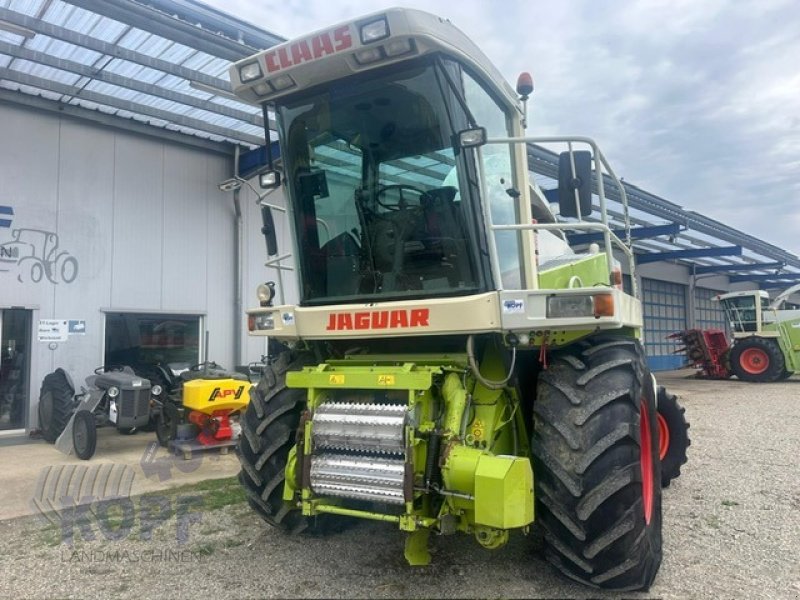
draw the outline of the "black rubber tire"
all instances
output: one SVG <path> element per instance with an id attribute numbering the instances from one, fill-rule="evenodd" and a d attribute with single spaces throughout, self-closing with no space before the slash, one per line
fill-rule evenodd
<path id="1" fill-rule="evenodd" d="M 177 435 L 177 420 L 174 407 L 168 406 L 164 406 L 156 417 L 156 436 L 161 447 L 168 447 L 170 441 L 176 439 Z"/>
<path id="2" fill-rule="evenodd" d="M 679 405 L 677 396 L 668 392 L 663 386 L 659 386 L 657 395 L 658 415 L 662 417 L 669 433 L 669 443 L 664 456 L 661 460 L 661 476 L 662 488 L 669 487 L 672 480 L 680 476 L 681 466 L 687 462 L 687 450 L 691 443 L 688 432 L 690 426 L 685 417 L 685 409 Z"/>
<path id="3" fill-rule="evenodd" d="M 66 427 L 72 414 L 74 405 L 74 391 L 63 369 L 59 368 L 45 376 L 41 387 L 38 410 L 39 424 L 43 439 L 50 443 L 54 443 Z"/>
<path id="4" fill-rule="evenodd" d="M 793 374 L 793 372 L 786 370 L 784 370 L 784 371 L 778 379 L 782 381 L 790 378 Z"/>
<path id="5" fill-rule="evenodd" d="M 583 343 L 581 347 L 553 353 L 552 365 L 540 374 L 534 406 L 534 431 L 532 441 L 537 522 L 543 527 L 547 559 L 566 576 L 589 586 L 619 591 L 648 590 L 656 576 L 662 559 L 661 479 L 654 388 L 639 341 L 619 336 L 598 336 Z M 643 411 L 649 427 L 651 512 L 649 523 L 645 518 L 640 419 Z"/>
<path id="6" fill-rule="evenodd" d="M 735 343 L 730 352 L 730 358 L 731 370 L 740 380 L 750 382 L 774 382 L 780 380 L 782 375 L 785 371 L 785 362 L 783 354 L 775 340 L 769 338 L 749 337 Z M 768 358 L 768 366 L 762 373 L 750 373 L 742 366 L 741 361 L 742 354 L 749 349 L 757 349 L 763 351 Z"/>
<path id="7" fill-rule="evenodd" d="M 82 460 L 88 460 L 92 458 L 96 450 L 97 439 L 96 420 L 94 414 L 87 410 L 79 410 L 74 416 L 73 431 L 73 448 L 77 457 Z"/>
<path id="8" fill-rule="evenodd" d="M 268 524 L 290 534 L 309 533 L 323 533 L 342 520 L 331 515 L 321 515 L 313 519 L 303 516 L 300 510 L 283 501 L 285 474 L 289 453 L 295 443 L 297 431 L 306 402 L 307 392 L 302 389 L 287 389 L 285 383 L 286 371 L 298 369 L 304 364 L 301 360 L 292 360 L 287 351 L 272 365 L 265 367 L 263 376 L 258 385 L 251 389 L 251 399 L 242 419 L 242 434 L 237 445 L 237 452 L 242 468 L 239 474 L 239 480 L 245 491 L 250 505 Z"/>
<path id="9" fill-rule="evenodd" d="M 133 368 L 136 374 L 149 380 L 151 388 L 157 385 L 162 388 L 161 399 L 167 399 L 170 389 L 170 383 L 157 366 L 151 365 L 138 365 Z M 148 423 L 138 428 L 141 432 L 152 432 L 157 431 L 158 423 L 158 412 L 151 407 Z"/>

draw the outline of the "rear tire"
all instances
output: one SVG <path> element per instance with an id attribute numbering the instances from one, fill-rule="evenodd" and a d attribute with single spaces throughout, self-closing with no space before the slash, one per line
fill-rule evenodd
<path id="1" fill-rule="evenodd" d="M 43 438 L 50 443 L 54 443 L 66 427 L 72 414 L 74 402 L 74 391 L 64 370 L 60 368 L 45 376 L 41 388 L 38 408 L 39 424 Z"/>
<path id="2" fill-rule="evenodd" d="M 73 439 L 73 448 L 78 458 L 82 460 L 90 460 L 96 451 L 97 436 L 95 414 L 87 410 L 80 410 L 75 414 L 74 419 L 72 435 Z"/>
<path id="3" fill-rule="evenodd" d="M 785 362 L 783 354 L 779 346 L 774 340 L 766 338 L 750 337 L 736 343 L 731 350 L 730 355 L 731 369 L 740 380 L 751 382 L 772 382 L 780 380 L 782 375 L 785 371 Z"/>
<path id="4" fill-rule="evenodd" d="M 534 408 L 534 432 L 532 441 L 537 519 L 544 531 L 547 558 L 566 576 L 590 586 L 620 591 L 647 590 L 653 582 L 662 559 L 661 480 L 655 398 L 652 380 L 639 341 L 620 336 L 599 336 L 587 341 L 581 351 L 571 349 L 555 353 L 550 368 L 540 375 Z"/>
<path id="5" fill-rule="evenodd" d="M 662 488 L 668 487 L 672 480 L 680 476 L 681 466 L 687 462 L 687 449 L 691 444 L 688 433 L 689 425 L 685 417 L 685 409 L 678 404 L 677 397 L 666 390 L 663 386 L 659 386 L 657 403 L 660 441 L 661 475 Z"/>
<path id="6" fill-rule="evenodd" d="M 168 447 L 170 441 L 176 440 L 177 434 L 177 411 L 172 407 L 165 404 L 156 417 L 156 425 L 155 429 L 157 438 L 159 443 L 162 447 Z M 168 399 L 166 402 L 170 402 Z"/>
<path id="7" fill-rule="evenodd" d="M 334 523 L 342 520 L 328 515 L 321 515 L 313 519 L 303 516 L 300 510 L 283 501 L 285 474 L 290 450 L 295 444 L 296 434 L 306 402 L 307 392 L 302 389 L 288 389 L 285 384 L 286 371 L 298 369 L 303 365 L 301 361 L 291 362 L 287 353 L 282 355 L 276 364 L 265 367 L 263 376 L 258 385 L 251 389 L 251 399 L 242 419 L 242 434 L 237 445 L 237 452 L 242 468 L 239 474 L 239 481 L 245 490 L 249 504 L 268 524 L 291 534 L 307 533 L 321 533 Z"/>

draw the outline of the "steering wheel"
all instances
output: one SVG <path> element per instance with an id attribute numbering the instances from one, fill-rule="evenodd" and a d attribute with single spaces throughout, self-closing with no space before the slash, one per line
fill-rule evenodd
<path id="1" fill-rule="evenodd" d="M 218 364 L 213 361 L 204 361 L 206 362 L 201 362 L 191 366 L 189 369 L 191 371 L 200 371 L 204 369 L 207 364 L 209 368 L 213 369 L 218 368 L 222 368 Z"/>
<path id="2" fill-rule="evenodd" d="M 408 184 L 391 184 L 380 187 L 377 192 L 375 200 L 379 206 L 389 211 L 394 211 L 405 210 L 408 208 L 402 193 L 405 191 L 415 193 L 421 198 L 428 195 L 426 191 Z M 380 198 L 388 192 L 393 190 L 397 190 L 399 194 L 399 202 L 395 204 L 391 204 L 384 202 L 382 202 Z"/>
<path id="3" fill-rule="evenodd" d="M 116 364 L 111 365 L 105 365 L 98 367 L 94 370 L 94 373 L 99 375 L 103 373 L 112 372 L 124 372 L 126 368 L 126 365 Z"/>

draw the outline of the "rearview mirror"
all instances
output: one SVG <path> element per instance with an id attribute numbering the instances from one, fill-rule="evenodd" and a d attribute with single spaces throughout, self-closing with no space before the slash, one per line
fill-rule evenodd
<path id="1" fill-rule="evenodd" d="M 559 207 L 561 216 L 570 217 L 581 217 L 588 216 L 592 211 L 591 199 L 592 195 L 592 157 L 590 151 L 576 151 L 574 152 L 562 152 L 559 157 Z M 572 162 L 574 160 L 574 173 Z"/>
<path id="2" fill-rule="evenodd" d="M 270 207 L 261 205 L 262 225 L 261 231 L 264 236 L 266 242 L 267 254 L 269 256 L 275 256 L 278 252 L 276 232 L 272 212 Z"/>

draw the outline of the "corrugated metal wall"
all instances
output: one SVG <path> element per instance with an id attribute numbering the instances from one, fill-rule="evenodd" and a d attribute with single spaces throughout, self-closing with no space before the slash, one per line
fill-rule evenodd
<path id="1" fill-rule="evenodd" d="M 712 298 L 725 292 L 705 288 L 697 287 L 695 290 L 695 311 L 696 321 L 695 326 L 700 329 L 719 329 L 726 332 L 728 326 L 724 311 L 718 301 L 713 301 Z"/>
<path id="2" fill-rule="evenodd" d="M 20 306 L 32 309 L 34 321 L 51 318 L 86 320 L 86 336 L 72 336 L 53 350 L 34 336 L 31 381 L 34 411 L 42 376 L 60 365 L 80 380 L 103 362 L 103 309 L 204 314 L 206 328 L 211 331 L 210 358 L 233 367 L 234 283 L 234 221 L 231 194 L 218 191 L 217 183 L 231 175 L 232 161 L 226 156 L 43 113 L 0 104 L 0 204 L 14 207 L 12 227 L 0 229 L 0 244 L 10 241 L 13 229 L 24 228 L 57 233 L 59 249 L 68 252 L 79 262 L 78 274 L 73 282 L 44 278 L 38 284 L 29 280 L 28 272 L 0 271 L 0 307 Z M 263 262 L 264 247 L 259 235 L 257 213 L 248 209 L 243 244 L 255 261 Z M 242 342 L 249 349 L 258 348 L 258 342 Z"/>
<path id="3" fill-rule="evenodd" d="M 687 325 L 686 285 L 646 278 L 642 278 L 642 290 L 644 322 L 645 349 L 651 369 L 656 370 L 663 370 L 680 368 L 685 361 L 684 355 L 673 354 L 677 346 L 673 341 L 666 339 L 669 334 L 685 329 Z"/>

